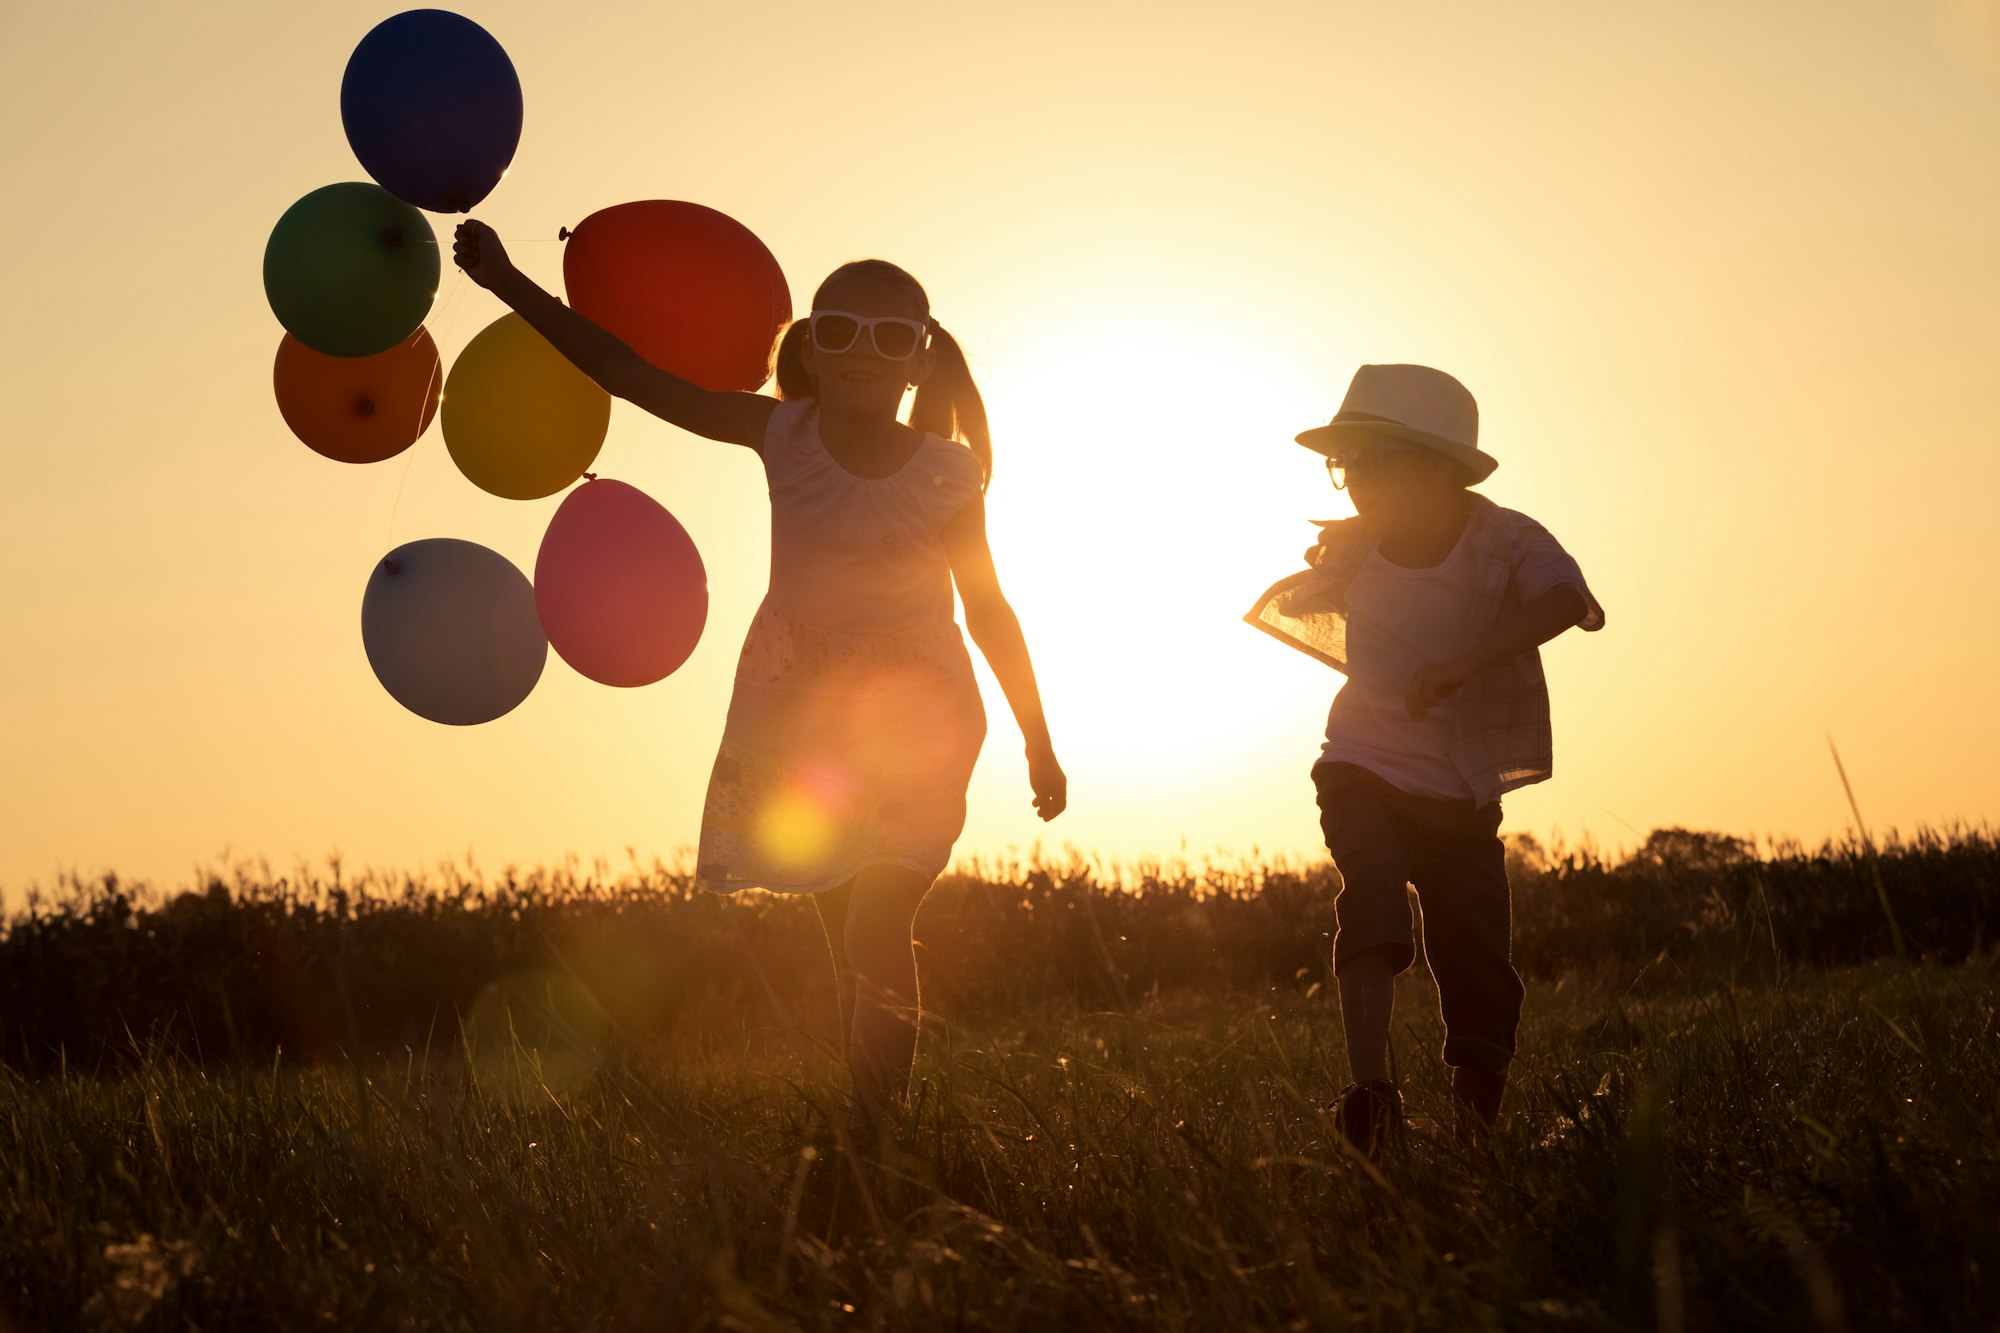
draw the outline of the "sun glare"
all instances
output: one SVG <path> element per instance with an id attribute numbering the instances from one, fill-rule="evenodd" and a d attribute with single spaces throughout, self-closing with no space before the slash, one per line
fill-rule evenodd
<path id="1" fill-rule="evenodd" d="M 1304 517 L 1334 517 L 1344 506 L 1290 436 L 1310 422 L 1284 403 L 1246 395 L 1245 386 L 1268 384 L 1285 351 L 1262 342 L 1255 326 L 1219 323 L 1209 309 L 1195 328 L 1186 311 L 1124 311 L 1107 319 L 1068 311 L 1064 328 L 1019 341 L 1020 355 L 994 361 L 989 392 L 998 441 L 990 524 L 1001 576 L 1021 614 L 1065 753 L 1126 772 L 1143 786 L 1156 758 L 1180 773 L 1253 742 L 1239 727 L 1245 656 L 1270 647 L 1236 622 L 1258 591 L 1297 566 L 1314 532 Z"/>

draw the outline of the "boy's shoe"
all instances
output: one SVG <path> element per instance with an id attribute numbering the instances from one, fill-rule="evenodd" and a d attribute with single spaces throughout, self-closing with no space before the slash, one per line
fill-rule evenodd
<path id="1" fill-rule="evenodd" d="M 1371 1160 L 1379 1159 L 1385 1145 L 1402 1126 L 1403 1112 L 1401 1097 L 1395 1085 L 1386 1080 L 1374 1080 L 1369 1082 L 1349 1084 L 1342 1092 L 1332 1107 L 1337 1127 L 1343 1136 Z"/>
<path id="2" fill-rule="evenodd" d="M 1452 1071 L 1452 1089 L 1454 1096 L 1454 1138 L 1461 1148 L 1470 1151 L 1490 1151 L 1492 1135 L 1499 1119 L 1499 1109 L 1507 1081 L 1507 1070 L 1481 1070 L 1461 1066 Z"/>

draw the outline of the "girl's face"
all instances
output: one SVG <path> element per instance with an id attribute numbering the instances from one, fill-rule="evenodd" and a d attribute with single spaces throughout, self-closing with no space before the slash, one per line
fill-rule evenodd
<path id="1" fill-rule="evenodd" d="M 801 347 L 802 367 L 814 381 L 821 406 L 848 415 L 896 417 L 906 389 L 923 381 L 931 371 L 935 353 L 922 345 L 913 355 L 899 359 L 882 355 L 875 342 L 875 330 L 862 329 L 842 351 L 828 352 L 810 332 Z M 914 320 L 923 318 L 907 285 L 889 278 L 860 276 L 843 279 L 818 295 L 816 310 L 837 311 L 862 318 L 887 317 Z M 880 331 L 884 341 L 892 341 L 895 331 L 885 327 Z"/>

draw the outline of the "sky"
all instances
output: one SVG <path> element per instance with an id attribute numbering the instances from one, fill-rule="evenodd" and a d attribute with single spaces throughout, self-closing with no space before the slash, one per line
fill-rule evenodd
<path id="1" fill-rule="evenodd" d="M 990 723 L 960 858 L 1077 852 L 1108 861 L 1322 859 L 1309 773 L 1337 676 L 1238 622 L 1258 590 L 1298 567 L 1315 519 L 1350 512 L 1293 434 L 1330 417 L 1358 364 L 1412 360 L 1448 369 L 1479 397 L 1482 446 L 1502 462 L 1483 492 L 1542 520 L 1582 563 L 1609 626 L 1548 645 L 1556 777 L 1507 797 L 1504 828 L 1615 851 L 1666 824 L 1815 842 L 1852 823 L 1827 744 L 1837 743 L 1870 827 L 1912 829 L 2000 815 L 1993 497 L 2000 479 L 2000 19 L 1988 3 L 1240 3 L 752 5 L 466 3 L 520 72 L 526 127 L 509 175 L 480 207 L 530 276 L 560 292 L 560 227 L 631 199 L 691 199 L 750 226 L 782 262 L 799 308 L 835 264 L 874 254 L 914 271 L 972 360 L 995 430 L 990 539 L 1037 666 L 1072 808 L 1047 827 L 1033 817 L 1020 736 L 982 666 Z M 391 5 L 127 4 L 0 8 L 0 160 L 10 292 L 1 307 L 0 903 L 73 872 L 176 886 L 247 859 L 404 869 L 689 858 L 739 644 L 767 579 L 768 506 L 758 461 L 617 403 L 596 471 L 640 486 L 685 523 L 706 559 L 712 607 L 702 644 L 676 675 L 636 691 L 594 685 L 555 658 L 524 705 L 481 728 L 440 727 L 404 712 L 372 678 L 358 607 L 372 565 L 397 543 L 438 535 L 484 542 L 528 570 L 558 500 L 501 501 L 455 471 L 436 426 L 404 456 L 359 468 L 321 459 L 288 434 L 270 389 L 280 331 L 260 288 L 263 243 L 285 207 L 320 184 L 364 178 L 341 132 L 339 82 L 350 50 Z M 504 307 L 448 270 L 428 325 L 448 361 Z"/>

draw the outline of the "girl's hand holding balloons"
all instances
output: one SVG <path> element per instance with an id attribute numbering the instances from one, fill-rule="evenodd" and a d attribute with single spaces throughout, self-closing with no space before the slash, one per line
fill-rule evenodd
<path id="1" fill-rule="evenodd" d="M 457 225 L 453 244 L 454 261 L 478 286 L 493 291 L 515 270 L 497 233 L 488 225 L 473 219 L 469 219 Z"/>

